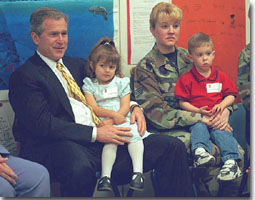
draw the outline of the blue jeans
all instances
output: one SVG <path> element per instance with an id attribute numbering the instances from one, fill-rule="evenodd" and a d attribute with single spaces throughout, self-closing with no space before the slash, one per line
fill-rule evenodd
<path id="1" fill-rule="evenodd" d="M 225 131 L 222 131 L 218 129 L 214 130 L 208 127 L 207 126 L 206 124 L 202 123 L 197 123 L 190 128 L 191 132 L 191 136 L 192 152 L 199 147 L 203 147 L 204 149 L 210 153 L 212 149 L 212 142 L 216 144 L 219 148 L 221 153 L 221 158 L 224 163 L 227 159 L 232 159 L 240 161 L 241 157 L 238 149 L 238 145 L 236 140 L 233 136 L 233 133 Z"/>

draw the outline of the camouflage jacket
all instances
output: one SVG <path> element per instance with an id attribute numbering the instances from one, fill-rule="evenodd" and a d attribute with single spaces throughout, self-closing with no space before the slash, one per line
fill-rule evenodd
<path id="1" fill-rule="evenodd" d="M 237 84 L 240 96 L 243 104 L 247 110 L 250 110 L 250 43 L 246 45 L 246 46 L 241 52 L 239 56 L 238 69 L 238 71 Z"/>
<path id="2" fill-rule="evenodd" d="M 177 80 L 182 74 L 190 70 L 193 64 L 187 58 L 188 53 L 186 49 L 176 47 L 177 51 L 177 68 L 168 60 L 168 58 L 161 54 L 156 45 L 154 45 L 153 49 L 137 64 L 136 68 L 131 76 L 131 82 L 130 80 L 131 87 L 133 94 L 133 98 L 144 110 L 145 115 L 147 119 L 155 128 L 164 129 L 168 129 L 180 127 L 184 127 L 188 125 L 192 125 L 202 120 L 201 114 L 197 113 L 192 113 L 187 111 L 181 110 L 178 103 L 175 99 L 174 95 L 174 91 Z"/>

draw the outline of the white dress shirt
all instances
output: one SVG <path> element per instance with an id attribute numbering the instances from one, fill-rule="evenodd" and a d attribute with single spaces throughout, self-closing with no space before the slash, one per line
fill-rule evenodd
<path id="1" fill-rule="evenodd" d="M 39 53 L 39 51 L 37 51 L 38 54 L 41 58 L 49 67 L 54 73 L 57 77 L 61 83 L 67 95 L 70 102 L 75 119 L 75 123 L 79 123 L 80 124 L 94 127 L 93 129 L 91 142 L 94 142 L 96 139 L 97 134 L 97 130 L 96 126 L 93 121 L 91 112 L 89 108 L 87 107 L 81 102 L 75 99 L 70 97 L 69 94 L 67 85 L 66 81 L 59 70 L 56 67 L 56 62 L 51 60 L 48 58 Z M 65 71 L 73 78 L 71 74 L 67 68 L 65 66 L 61 58 L 58 62 L 60 62 L 63 66 Z"/>

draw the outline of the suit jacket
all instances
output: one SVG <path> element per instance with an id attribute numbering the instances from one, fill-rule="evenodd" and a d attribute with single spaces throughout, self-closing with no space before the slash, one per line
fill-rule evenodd
<path id="1" fill-rule="evenodd" d="M 31 57 L 19 68 L 12 74 L 9 80 L 9 101 L 15 113 L 15 117 L 18 118 L 18 128 L 21 135 L 20 137 L 21 147 L 21 154 L 24 149 L 29 150 L 31 154 L 34 149 L 40 148 L 44 145 L 52 143 L 61 140 L 70 140 L 83 145 L 89 144 L 91 140 L 93 127 L 83 125 L 75 123 L 74 115 L 66 93 L 60 82 L 54 73 L 40 57 L 36 52 L 32 57 Z M 85 60 L 78 58 L 64 57 L 63 62 L 81 88 L 83 78 L 87 75 L 85 71 Z"/>

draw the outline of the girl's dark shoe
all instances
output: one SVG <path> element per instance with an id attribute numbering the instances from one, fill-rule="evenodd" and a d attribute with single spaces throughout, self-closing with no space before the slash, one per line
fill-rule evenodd
<path id="1" fill-rule="evenodd" d="M 99 181 L 97 189 L 99 191 L 111 191 L 112 189 L 111 181 L 109 177 L 105 176 L 103 177 L 99 180 Z"/>
<path id="2" fill-rule="evenodd" d="M 134 179 L 131 180 L 130 184 L 130 188 L 136 190 L 143 191 L 144 185 L 144 178 L 142 174 L 143 173 L 138 172 L 134 172 L 132 177 L 134 177 L 134 175 L 136 175 Z"/>

